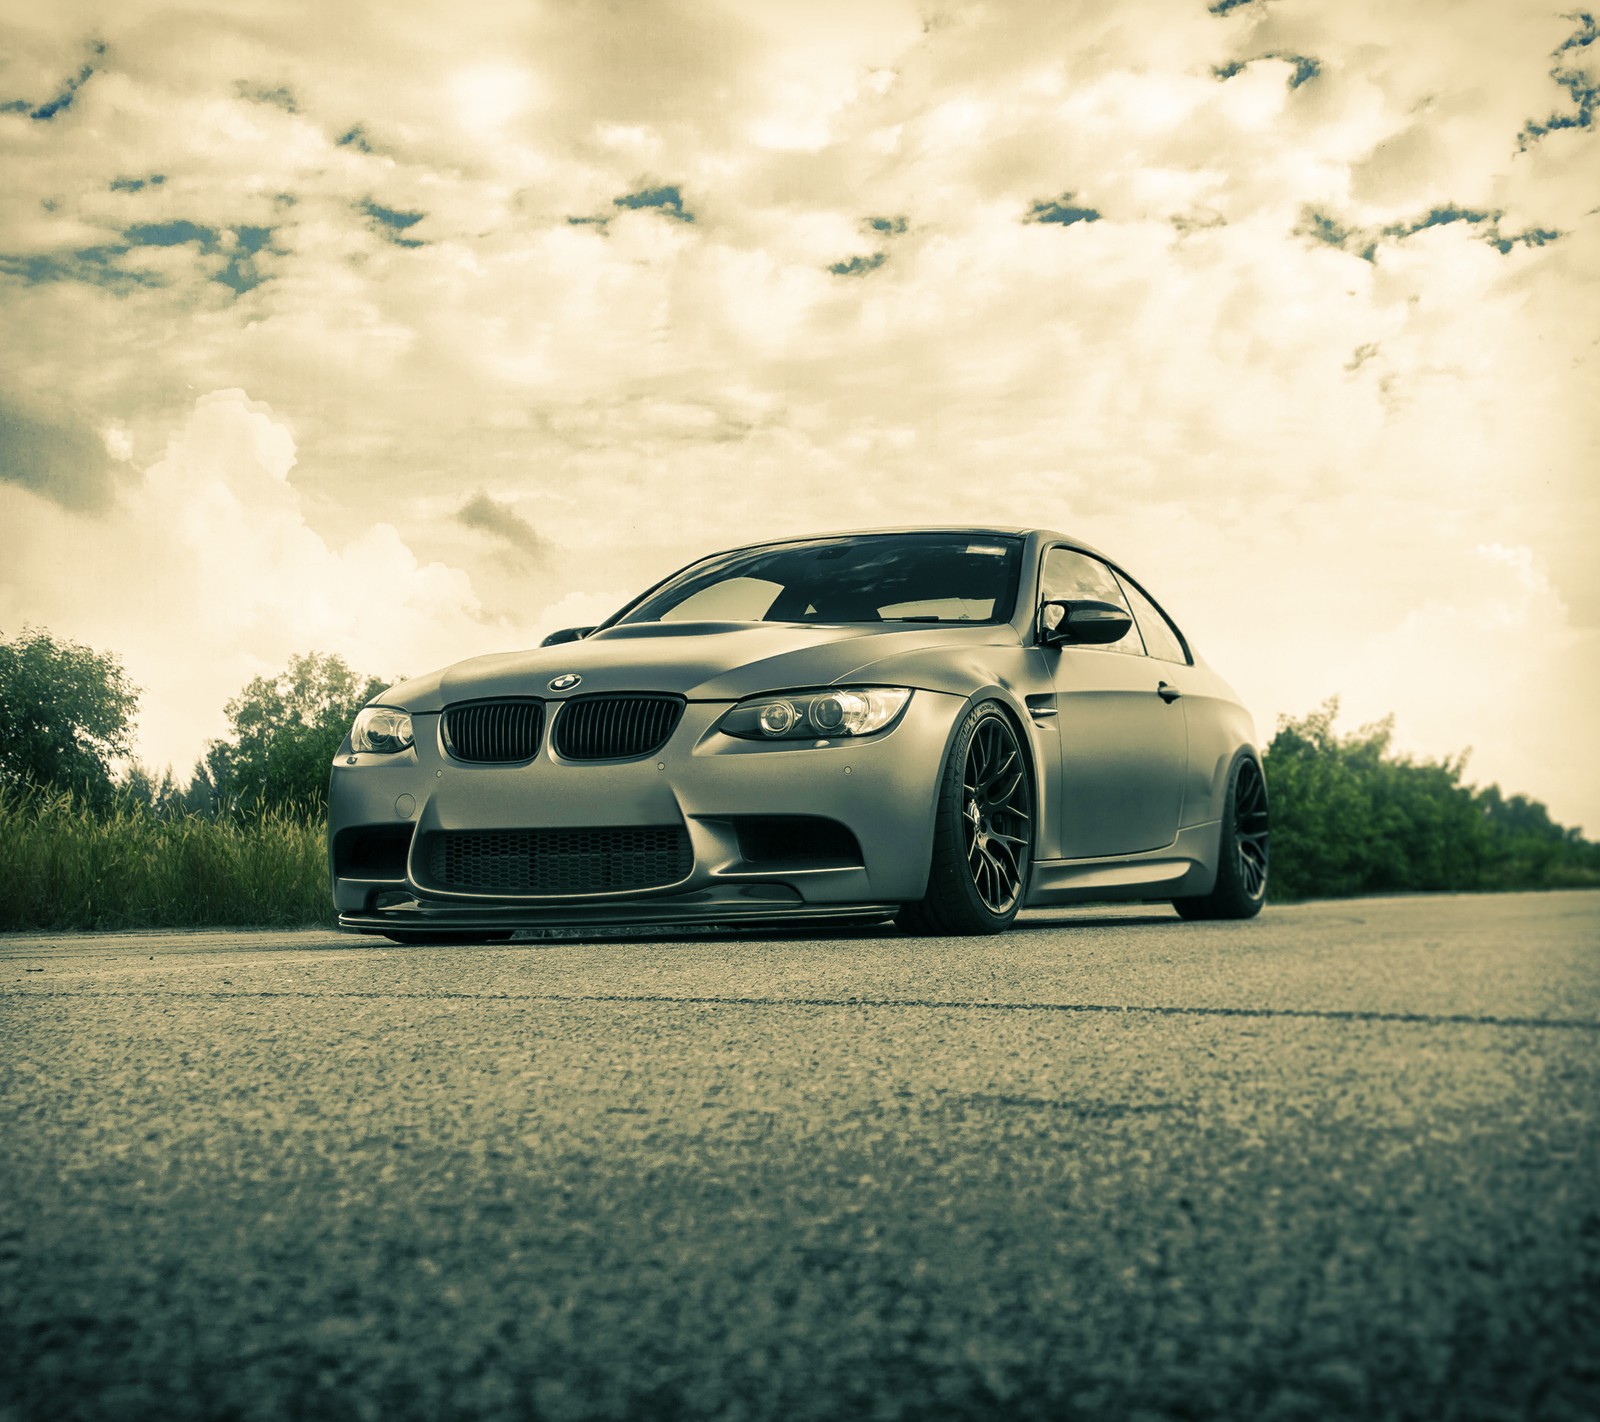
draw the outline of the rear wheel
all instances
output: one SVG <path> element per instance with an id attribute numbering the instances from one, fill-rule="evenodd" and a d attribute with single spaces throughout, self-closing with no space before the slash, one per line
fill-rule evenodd
<path id="1" fill-rule="evenodd" d="M 1253 756 L 1241 754 L 1232 767 L 1222 823 L 1216 884 L 1209 895 L 1173 899 L 1174 906 L 1182 917 L 1193 920 L 1250 918 L 1260 913 L 1267 892 L 1269 857 L 1269 829 L 1267 791 L 1263 771 Z"/>
<path id="2" fill-rule="evenodd" d="M 922 901 L 905 905 L 895 921 L 905 930 L 917 934 L 960 936 L 1000 933 L 1012 922 L 1025 896 L 1032 855 L 1033 809 L 1030 771 L 1013 723 L 996 702 L 984 702 L 972 709 L 959 728 L 939 788 L 928 890 Z"/>

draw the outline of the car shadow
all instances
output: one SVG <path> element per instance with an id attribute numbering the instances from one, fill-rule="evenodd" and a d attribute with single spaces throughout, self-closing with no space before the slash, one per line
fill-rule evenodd
<path id="1" fill-rule="evenodd" d="M 1181 920 L 1175 910 L 1164 912 L 1158 910 L 1136 913 L 1108 913 L 1102 910 L 1076 913 L 1068 912 L 1053 912 L 1047 917 L 1032 917 L 1016 920 L 1007 931 L 1011 933 L 1067 928 L 1127 927 L 1133 926 L 1170 925 Z"/>
<path id="2" fill-rule="evenodd" d="M 848 924 L 828 925 L 800 922 L 792 924 L 764 926 L 712 925 L 655 926 L 636 930 L 612 928 L 522 931 L 500 947 L 530 947 L 581 944 L 590 945 L 647 943 L 653 946 L 680 943 L 758 943 L 846 941 L 880 937 L 890 939 L 905 937 L 891 924 Z"/>
<path id="3" fill-rule="evenodd" d="M 731 942 L 743 943 L 834 942 L 874 939 L 899 940 L 922 936 L 905 933 L 892 923 L 826 923 L 799 921 L 790 924 L 750 925 L 713 924 L 627 928 L 611 927 L 588 929 L 579 927 L 523 931 L 499 947 L 540 947 L 566 944 L 615 945 L 644 942 L 652 945 Z M 1179 921 L 1176 911 L 1116 912 L 1097 907 L 1078 911 L 1053 911 L 1044 916 L 1018 918 L 1005 933 L 1012 934 L 1067 928 L 1169 926 Z"/>

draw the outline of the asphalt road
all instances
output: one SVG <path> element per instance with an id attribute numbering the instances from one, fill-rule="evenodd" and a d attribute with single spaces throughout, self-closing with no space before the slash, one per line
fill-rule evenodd
<path id="1" fill-rule="evenodd" d="M 1246 1418 L 1585 1419 L 1600 1416 L 1600 893 L 1364 900 L 1274 909 L 1250 925 L 1184 924 L 1164 910 L 1041 914 L 996 942 L 914 941 L 887 931 L 809 941 L 724 937 L 564 939 L 444 951 L 308 932 L 0 937 L 0 1420 L 96 1418 Z"/>

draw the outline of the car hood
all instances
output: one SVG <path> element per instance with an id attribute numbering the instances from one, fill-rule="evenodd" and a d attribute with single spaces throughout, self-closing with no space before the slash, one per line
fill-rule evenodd
<path id="1" fill-rule="evenodd" d="M 893 655 L 899 667 L 915 665 L 916 658 L 897 658 L 900 653 L 1017 643 L 1010 625 L 805 626 L 770 623 L 651 623 L 616 627 L 575 642 L 531 650 L 480 657 L 395 685 L 377 700 L 418 713 L 436 711 L 453 702 L 500 696 L 551 697 L 550 680 L 572 673 L 582 679 L 565 694 L 625 691 L 654 691 L 680 694 L 692 700 L 731 701 L 767 691 L 832 684 Z M 920 685 L 913 671 L 900 684 Z"/>

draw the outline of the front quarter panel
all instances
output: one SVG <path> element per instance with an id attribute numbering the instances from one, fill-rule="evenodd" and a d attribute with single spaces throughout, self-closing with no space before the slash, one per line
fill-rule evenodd
<path id="1" fill-rule="evenodd" d="M 1059 732 L 1053 711 L 1055 702 L 1045 654 L 1038 648 L 1019 645 L 1011 628 L 1002 624 L 997 630 L 999 636 L 986 642 L 892 655 L 854 669 L 845 680 L 861 683 L 920 687 L 963 699 L 962 711 L 951 723 L 951 740 L 967 711 L 982 701 L 993 700 L 1008 710 L 1026 750 L 1032 772 L 1039 844 L 1050 844 L 1057 832 L 1058 798 L 1050 790 L 1059 756 Z M 942 770 L 943 759 L 932 770 Z"/>

